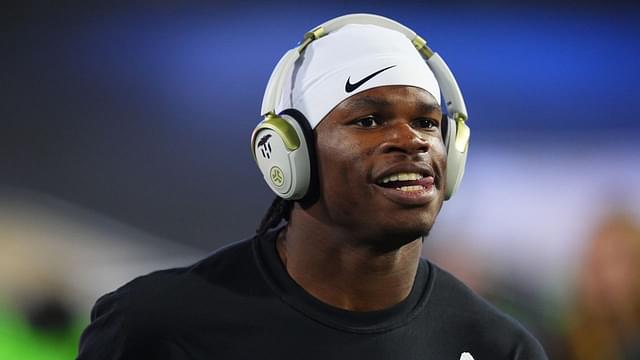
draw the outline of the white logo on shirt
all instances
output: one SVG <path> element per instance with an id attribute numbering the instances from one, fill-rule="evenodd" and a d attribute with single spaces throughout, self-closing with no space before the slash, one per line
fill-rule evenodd
<path id="1" fill-rule="evenodd" d="M 471 355 L 471 354 L 467 352 L 463 352 L 461 355 L 460 360 L 474 360 L 474 359 Z"/>

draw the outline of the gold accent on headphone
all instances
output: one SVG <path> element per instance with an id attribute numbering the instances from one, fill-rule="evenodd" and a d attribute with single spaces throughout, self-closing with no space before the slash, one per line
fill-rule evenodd
<path id="1" fill-rule="evenodd" d="M 262 129 L 270 129 L 276 132 L 282 139 L 287 150 L 292 151 L 298 149 L 300 146 L 300 140 L 293 126 L 283 119 L 270 112 L 266 115 L 264 120 L 258 125 L 256 132 Z"/>
<path id="2" fill-rule="evenodd" d="M 468 145 L 470 137 L 470 128 L 465 124 L 466 117 L 459 113 L 455 113 L 454 118 L 456 125 L 456 135 L 454 144 L 456 149 L 457 150 L 462 153 L 466 152 L 468 148 Z"/>
<path id="3" fill-rule="evenodd" d="M 431 58 L 434 54 L 434 52 L 427 46 L 427 42 L 423 38 L 418 35 L 416 35 L 416 36 L 412 41 L 413 44 L 418 51 L 427 59 Z"/>
<path id="4" fill-rule="evenodd" d="M 306 48 L 310 43 L 326 35 L 326 32 L 324 28 L 320 26 L 306 33 L 300 45 L 297 50 L 301 54 Z"/>

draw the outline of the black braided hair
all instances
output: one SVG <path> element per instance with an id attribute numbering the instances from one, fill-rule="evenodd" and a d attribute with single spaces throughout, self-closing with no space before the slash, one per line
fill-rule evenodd
<path id="1" fill-rule="evenodd" d="M 271 204 L 266 214 L 262 219 L 258 228 L 255 233 L 258 235 L 262 235 L 270 229 L 274 228 L 280 224 L 282 220 L 288 221 L 290 217 L 291 211 L 293 207 L 293 201 L 284 199 L 279 197 L 276 197 Z"/>

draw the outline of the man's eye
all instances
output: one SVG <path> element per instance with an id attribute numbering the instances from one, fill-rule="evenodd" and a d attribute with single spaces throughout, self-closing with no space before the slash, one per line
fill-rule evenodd
<path id="1" fill-rule="evenodd" d="M 362 118 L 355 121 L 355 124 L 361 127 L 367 128 L 371 128 L 379 126 L 379 122 L 375 117 L 371 116 L 367 116 L 369 117 Z"/>
<path id="2" fill-rule="evenodd" d="M 432 119 L 426 118 L 421 118 L 423 119 L 418 119 L 414 121 L 414 126 L 417 128 L 426 129 L 437 128 L 439 125 L 439 123 Z"/>

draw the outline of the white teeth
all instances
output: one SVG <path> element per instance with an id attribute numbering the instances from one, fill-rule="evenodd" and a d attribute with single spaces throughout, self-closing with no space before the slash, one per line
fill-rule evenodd
<path id="1" fill-rule="evenodd" d="M 380 183 L 387 183 L 393 181 L 403 181 L 418 180 L 423 178 L 424 177 L 420 174 L 416 173 L 398 173 L 386 177 L 381 180 Z"/>
<path id="2" fill-rule="evenodd" d="M 406 192 L 415 191 L 419 191 L 424 190 L 424 187 L 420 185 L 415 185 L 411 186 L 403 186 L 395 189 L 398 190 Z"/>

